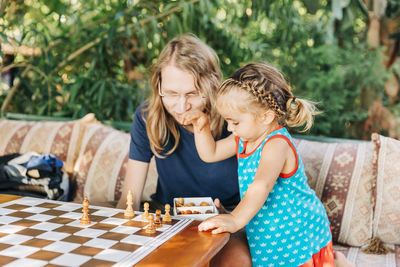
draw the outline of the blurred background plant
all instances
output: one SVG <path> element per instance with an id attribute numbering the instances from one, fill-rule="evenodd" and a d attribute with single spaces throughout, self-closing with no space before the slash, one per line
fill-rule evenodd
<path id="1" fill-rule="evenodd" d="M 268 61 L 283 71 L 290 82 L 296 96 L 308 98 L 318 102 L 323 114 L 318 116 L 310 134 L 337 137 L 368 139 L 372 131 L 400 138 L 400 102 L 398 98 L 400 67 L 398 54 L 400 47 L 400 4 L 398 0 L 195 0 L 188 1 L 103 0 L 0 0 L 0 50 L 2 82 L 0 86 L 1 114 L 8 112 L 62 117 L 79 118 L 92 111 L 99 120 L 130 121 L 136 108 L 149 94 L 148 69 L 154 61 L 167 41 L 180 33 L 193 32 L 216 50 L 220 58 L 223 72 L 226 77 L 237 68 L 251 61 Z"/>

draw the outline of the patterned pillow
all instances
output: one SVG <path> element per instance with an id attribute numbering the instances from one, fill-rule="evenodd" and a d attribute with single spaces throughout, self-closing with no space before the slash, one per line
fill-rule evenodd
<path id="1" fill-rule="evenodd" d="M 317 195 L 323 203 L 327 212 L 332 228 L 333 240 L 340 243 L 355 246 L 362 246 L 372 237 L 372 189 L 376 174 L 376 164 L 374 164 L 374 148 L 372 142 L 364 142 L 366 141 L 355 142 L 323 143 L 299 139 L 294 139 L 305 167 L 306 172 L 309 180 L 310 187 L 314 189 Z"/>
<path id="2" fill-rule="evenodd" d="M 130 135 L 128 134 L 100 124 L 92 124 L 87 126 L 82 140 L 82 144 L 74 170 L 74 177 L 76 184 L 76 194 L 73 201 L 82 201 L 84 196 L 88 197 L 90 201 L 101 203 L 120 200 L 122 188 L 125 177 L 128 159 Z M 149 200 L 151 194 L 155 192 L 158 174 L 155 170 L 154 161 L 151 161 L 147 179 L 142 197 L 142 200 Z"/>
<path id="3" fill-rule="evenodd" d="M 376 202 L 373 226 L 373 230 L 374 236 L 380 238 L 383 242 L 395 244 L 400 244 L 400 166 L 399 162 L 400 156 L 400 141 L 387 137 L 376 134 L 372 134 L 372 140 L 378 152 L 377 172 L 376 193 Z"/>
<path id="4" fill-rule="evenodd" d="M 88 114 L 90 115 L 79 120 L 65 122 L 59 121 L 35 121 L 37 122 L 10 120 L 0 120 L 0 155 L 4 155 L 14 153 L 25 153 L 31 151 L 39 153 L 52 153 L 65 163 L 64 170 L 69 173 L 73 172 L 74 163 L 77 157 L 77 152 L 79 148 L 79 140 L 84 128 L 85 124 L 90 122 L 94 115 Z"/>

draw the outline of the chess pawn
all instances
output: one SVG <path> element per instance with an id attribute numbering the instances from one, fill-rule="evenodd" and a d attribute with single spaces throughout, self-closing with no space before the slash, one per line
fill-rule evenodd
<path id="1" fill-rule="evenodd" d="M 157 209 L 155 213 L 156 217 L 155 216 L 155 221 L 154 223 L 156 228 L 160 228 L 162 226 L 161 217 L 161 210 Z"/>
<path id="2" fill-rule="evenodd" d="M 124 217 L 129 219 L 133 218 L 135 214 L 133 208 L 133 195 L 130 189 L 128 192 L 127 199 L 127 203 L 126 201 L 127 207 L 125 211 L 124 216 Z"/>
<path id="3" fill-rule="evenodd" d="M 87 198 L 88 197 L 84 197 L 83 204 L 82 202 L 83 207 L 82 212 L 83 212 L 82 216 L 80 220 L 80 224 L 83 225 L 90 225 L 90 219 L 88 215 L 89 209 L 89 202 Z"/>
<path id="4" fill-rule="evenodd" d="M 170 213 L 170 204 L 165 204 L 165 215 L 163 217 L 162 221 L 165 222 L 170 222 L 172 221 Z"/>
<path id="5" fill-rule="evenodd" d="M 149 214 L 149 204 L 150 203 L 146 202 L 144 204 L 144 213 L 142 215 L 142 219 L 146 220 L 147 218 L 148 220 Z"/>
<path id="6" fill-rule="evenodd" d="M 149 214 L 148 217 L 148 221 L 149 223 L 146 229 L 145 228 L 145 233 L 152 234 L 156 233 L 156 231 L 154 223 L 154 216 L 151 214 Z"/>

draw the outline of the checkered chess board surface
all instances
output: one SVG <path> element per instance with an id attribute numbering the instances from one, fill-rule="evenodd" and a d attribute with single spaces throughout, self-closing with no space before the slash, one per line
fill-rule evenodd
<path id="1" fill-rule="evenodd" d="M 142 212 L 135 212 L 135 217 L 129 220 L 124 218 L 124 210 L 93 206 L 89 207 L 90 226 L 80 225 L 80 219 L 82 215 L 82 208 L 81 204 L 26 197 L 0 204 L 0 266 L 45 266 L 49 264 L 56 266 L 133 266 L 156 248 L 186 227 L 193 220 L 187 219 L 173 218 L 172 222 L 156 229 L 156 234 L 146 234 L 147 221 L 141 219 Z"/>

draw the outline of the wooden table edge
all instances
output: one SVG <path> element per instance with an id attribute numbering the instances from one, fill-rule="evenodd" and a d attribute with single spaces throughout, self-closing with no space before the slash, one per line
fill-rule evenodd
<path id="1" fill-rule="evenodd" d="M 5 194 L 0 194 L 0 204 L 3 203 L 15 200 L 24 197 L 22 196 L 15 195 Z"/>
<path id="2" fill-rule="evenodd" d="M 184 266 L 199 267 L 208 266 L 209 261 L 221 250 L 228 241 L 230 236 L 230 233 L 214 234 L 214 235 L 209 232 L 200 232 L 196 229 L 201 222 L 196 220 L 192 222 L 183 230 L 156 249 L 149 255 L 136 264 L 137 267 L 146 267 L 153 266 L 151 267 L 176 266 Z M 177 246 L 182 252 L 179 254 L 174 254 L 174 250 Z M 211 247 L 206 249 L 206 245 L 211 245 Z"/>

